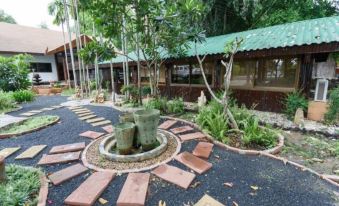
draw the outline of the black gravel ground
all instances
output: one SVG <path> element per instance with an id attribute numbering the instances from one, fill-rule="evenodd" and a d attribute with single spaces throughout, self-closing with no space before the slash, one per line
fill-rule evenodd
<path id="1" fill-rule="evenodd" d="M 307 172 L 303 172 L 289 165 L 285 165 L 281 162 L 267 158 L 241 155 L 226 151 L 215 146 L 213 152 L 209 160 L 214 166 L 205 174 L 197 176 L 194 182 L 201 182 L 197 187 L 184 190 L 153 177 L 149 187 L 146 205 L 157 206 L 160 200 L 165 201 L 168 206 L 191 205 L 199 200 L 204 194 L 208 194 L 224 204 L 230 206 L 234 200 L 241 206 L 248 205 L 297 205 L 314 206 L 339 205 L 338 196 L 339 189 L 314 175 Z M 39 144 L 45 144 L 49 147 L 42 152 L 46 154 L 53 146 L 84 141 L 88 144 L 90 140 L 77 135 L 88 130 L 103 132 L 100 127 L 93 127 L 85 122 L 78 120 L 77 115 L 66 108 L 43 112 L 39 115 L 50 114 L 61 116 L 61 123 L 46 128 L 37 132 L 9 139 L 0 140 L 0 150 L 6 147 L 22 146 L 21 150 L 7 159 L 7 163 L 13 163 L 23 165 L 35 166 L 43 154 L 41 154 L 31 160 L 14 160 L 15 156 L 28 147 Z M 91 173 L 86 173 L 58 186 L 50 186 L 48 200 L 50 205 L 62 206 L 65 198 L 81 184 Z M 65 97 L 57 96 L 38 97 L 36 101 L 23 105 L 23 110 L 10 114 L 15 115 L 34 109 L 40 109 L 67 101 Z M 109 201 L 108 205 L 115 205 L 123 184 L 126 179 L 126 175 L 116 176 L 101 197 Z M 117 121 L 119 112 L 108 107 L 84 106 L 92 111 L 98 116 L 111 120 L 114 125 Z M 71 165 L 72 163 L 47 166 L 41 168 L 47 173 L 54 172 Z M 196 145 L 198 141 L 190 141 L 182 144 L 182 151 L 192 151 Z M 170 164 L 186 170 L 188 168 L 173 160 Z M 222 186 L 226 181 L 234 184 L 233 188 Z M 255 193 L 250 186 L 259 186 Z M 95 205 L 101 205 L 98 201 Z"/>

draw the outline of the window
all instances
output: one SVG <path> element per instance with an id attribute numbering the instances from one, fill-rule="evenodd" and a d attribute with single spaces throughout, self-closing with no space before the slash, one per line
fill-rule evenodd
<path id="1" fill-rule="evenodd" d="M 251 61 L 247 60 L 249 61 L 237 61 L 233 63 L 233 65 L 231 79 L 230 85 L 236 87 L 252 87 L 253 85 L 253 79 L 255 70 L 257 66 L 257 61 Z M 222 67 L 222 76 L 221 78 L 223 83 L 224 79 L 225 67 Z"/>
<path id="2" fill-rule="evenodd" d="M 171 76 L 171 81 L 172 83 L 183 84 L 189 84 L 189 65 L 174 65 L 173 69 L 170 71 L 172 71 Z"/>
<path id="3" fill-rule="evenodd" d="M 259 61 L 259 67 L 257 67 L 255 79 L 255 86 L 272 87 L 281 87 L 292 88 L 295 86 L 295 82 L 297 74 L 297 70 L 299 66 L 299 62 L 298 58 L 287 58 L 285 59 L 267 59 Z"/>
<path id="4" fill-rule="evenodd" d="M 34 72 L 52 72 L 52 67 L 51 63 L 31 63 L 31 71 Z"/>
<path id="5" fill-rule="evenodd" d="M 202 74 L 201 70 L 198 64 L 194 64 L 196 65 L 192 65 L 192 69 L 191 84 L 205 84 Z M 213 68 L 214 64 L 212 63 L 205 63 L 204 66 L 204 70 L 207 81 L 210 84 L 212 84 L 213 72 Z"/>
<path id="6" fill-rule="evenodd" d="M 140 79 L 142 83 L 148 83 L 149 81 L 149 72 L 147 68 L 141 68 L 140 71 Z"/>

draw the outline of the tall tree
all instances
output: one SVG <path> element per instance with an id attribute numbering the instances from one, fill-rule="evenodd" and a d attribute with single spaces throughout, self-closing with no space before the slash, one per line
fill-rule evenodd
<path id="1" fill-rule="evenodd" d="M 16 24 L 16 22 L 14 18 L 8 14 L 5 13 L 4 10 L 0 9 L 0 22 L 5 22 L 7 23 Z"/>

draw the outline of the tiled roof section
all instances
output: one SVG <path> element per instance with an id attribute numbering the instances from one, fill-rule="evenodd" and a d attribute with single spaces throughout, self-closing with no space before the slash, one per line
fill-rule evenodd
<path id="1" fill-rule="evenodd" d="M 33 53 L 44 54 L 48 48 L 55 48 L 63 44 L 63 39 L 62 32 L 45 29 L 34 28 L 15 24 L 11 24 L 2 22 L 0 22 L 0 52 L 29 53 Z"/>

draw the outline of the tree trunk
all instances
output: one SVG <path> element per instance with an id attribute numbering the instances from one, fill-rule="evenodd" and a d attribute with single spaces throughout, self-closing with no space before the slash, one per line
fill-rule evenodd
<path id="1" fill-rule="evenodd" d="M 4 156 L 0 156 L 0 183 L 2 183 L 6 181 L 6 177 L 5 166 L 5 158 Z"/>
<path id="2" fill-rule="evenodd" d="M 111 79 L 112 95 L 112 100 L 114 104 L 116 102 L 115 95 L 116 92 L 115 89 L 114 74 L 113 63 L 111 58 L 110 63 Z"/>
<path id="3" fill-rule="evenodd" d="M 67 77 L 68 87 L 71 88 L 70 77 L 69 67 L 68 63 L 68 59 L 67 50 L 65 36 L 64 25 L 63 21 L 61 24 L 62 28 L 63 38 L 64 46 L 64 50 L 66 63 Z"/>

